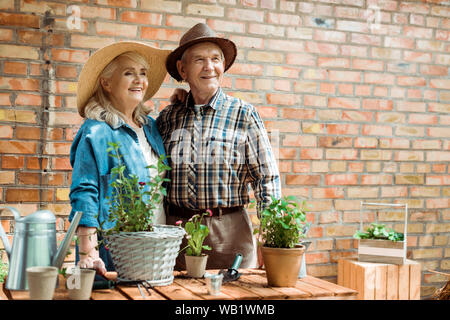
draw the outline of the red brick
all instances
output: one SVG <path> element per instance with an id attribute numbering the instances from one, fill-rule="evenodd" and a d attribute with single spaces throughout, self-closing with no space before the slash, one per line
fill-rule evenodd
<path id="1" fill-rule="evenodd" d="M 70 164 L 70 161 L 68 157 L 63 158 L 59 157 L 53 157 L 52 160 L 52 168 L 55 170 L 71 170 L 72 168 Z"/>
<path id="2" fill-rule="evenodd" d="M 331 81 L 350 82 L 360 82 L 361 80 L 361 74 L 360 72 L 350 71 L 344 71 L 330 70 L 329 75 L 329 77 Z"/>
<path id="3" fill-rule="evenodd" d="M 364 99 L 363 102 L 362 107 L 363 109 L 376 110 L 393 110 L 393 102 L 392 100 L 372 99 Z"/>
<path id="4" fill-rule="evenodd" d="M 13 26 L 22 27 L 26 27 L 38 29 L 40 28 L 39 21 L 39 16 L 35 15 L 27 14 L 22 14 L 10 13 L 0 12 L 0 25 Z"/>
<path id="5" fill-rule="evenodd" d="M 325 43 L 321 42 L 318 42 L 306 41 L 305 51 L 308 52 L 319 54 L 330 55 L 338 55 L 339 53 L 339 49 L 338 45 Z"/>
<path id="6" fill-rule="evenodd" d="M 286 175 L 286 185 L 319 185 L 320 181 L 320 175 Z"/>
<path id="7" fill-rule="evenodd" d="M 113 6 L 118 7 L 122 7 L 135 8 L 137 5 L 136 0 L 96 0 L 95 3 L 101 5 Z"/>
<path id="8" fill-rule="evenodd" d="M 20 202 L 18 203 L 27 202 L 36 202 L 40 200 L 39 191 L 38 189 L 6 189 L 6 196 L 5 198 L 7 202 Z"/>
<path id="9" fill-rule="evenodd" d="M 113 23 L 103 22 L 97 22 L 99 21 L 95 22 L 95 27 L 97 35 L 104 35 L 121 37 L 125 37 L 131 39 L 132 39 L 136 38 L 137 34 L 137 26 L 133 25 Z"/>
<path id="10" fill-rule="evenodd" d="M 263 22 L 265 13 L 262 11 L 251 10 L 247 9 L 229 8 L 226 12 L 226 16 L 229 20 L 233 21 L 238 20 L 250 21 Z"/>
<path id="11" fill-rule="evenodd" d="M 302 148 L 300 152 L 300 159 L 305 160 L 318 160 L 323 159 L 323 149 L 313 148 Z"/>
<path id="12" fill-rule="evenodd" d="M 329 108 L 333 108 L 352 109 L 360 109 L 360 103 L 359 99 L 351 98 L 329 98 L 328 105 Z"/>
<path id="13" fill-rule="evenodd" d="M 0 141 L 0 154 L 16 154 L 14 153 L 23 154 L 35 154 L 37 150 L 37 143 L 35 142 L 23 141 Z"/>
<path id="14" fill-rule="evenodd" d="M 358 176 L 355 174 L 326 174 L 325 177 L 325 185 L 353 185 L 358 184 Z"/>
<path id="15" fill-rule="evenodd" d="M 326 137 L 319 137 L 319 147 L 326 148 L 351 148 L 352 146 L 352 138 L 346 137 L 334 137 L 328 136 Z"/>
<path id="16" fill-rule="evenodd" d="M 88 60 L 89 56 L 89 51 L 85 50 L 62 49 L 52 49 L 51 51 L 52 59 L 59 61 L 68 62 L 73 62 L 84 63 Z"/>
<path id="17" fill-rule="evenodd" d="M 383 71 L 384 66 L 383 62 L 378 60 L 358 59 L 353 59 L 352 62 L 352 68 L 355 69 L 359 69 L 375 71 Z"/>
<path id="18" fill-rule="evenodd" d="M 7 90 L 22 91 L 22 90 L 29 91 L 39 91 L 39 80 L 35 79 L 14 78 L 10 77 L 0 77 L 0 87 Z"/>
<path id="19" fill-rule="evenodd" d="M 339 135 L 358 135 L 359 129 L 359 125 L 357 124 L 327 124 L 326 129 L 327 127 L 327 132 L 328 134 Z"/>
<path id="20" fill-rule="evenodd" d="M 15 134 L 17 139 L 30 140 L 36 140 L 40 139 L 40 128 L 38 127 L 16 127 L 16 129 Z"/>
<path id="21" fill-rule="evenodd" d="M 40 95 L 30 94 L 18 94 L 15 102 L 17 105 L 34 106 L 40 106 L 42 103 L 42 99 Z"/>
<path id="22" fill-rule="evenodd" d="M 12 156 L 2 155 L 1 160 L 2 158 L 1 164 L 2 162 L 2 169 L 19 169 L 24 168 L 24 157 L 22 156 Z"/>
<path id="23" fill-rule="evenodd" d="M 73 66 L 59 65 L 58 66 L 57 64 L 55 73 L 56 77 L 61 78 L 77 78 L 78 76 L 77 68 Z"/>
<path id="24" fill-rule="evenodd" d="M 399 76 L 397 78 L 397 84 L 401 86 L 425 86 L 426 84 L 426 79 L 421 77 L 400 76 Z"/>
<path id="25" fill-rule="evenodd" d="M 39 185 L 40 183 L 40 173 L 26 172 L 18 172 L 18 181 L 20 185 Z"/>
<path id="26" fill-rule="evenodd" d="M 363 125 L 362 128 L 362 134 L 365 135 L 385 136 L 392 136 L 392 127 L 388 126 L 374 125 Z"/>
<path id="27" fill-rule="evenodd" d="M 232 67 L 226 72 L 230 74 L 248 75 L 261 76 L 263 72 L 263 67 L 260 65 L 250 64 L 246 64 L 234 63 Z"/>
<path id="28" fill-rule="evenodd" d="M 43 34 L 42 32 L 27 30 L 17 30 L 19 42 L 26 44 L 33 45 L 42 45 L 42 40 Z"/>
<path id="29" fill-rule="evenodd" d="M 298 95 L 290 94 L 266 94 L 267 102 L 267 103 L 271 104 L 280 105 L 295 105 L 299 103 L 300 99 Z"/>
<path id="30" fill-rule="evenodd" d="M 350 60 L 346 58 L 333 58 L 323 57 L 319 57 L 317 63 L 318 67 L 337 68 L 348 68 L 350 65 Z"/>
<path id="31" fill-rule="evenodd" d="M 3 68 L 4 73 L 11 74 L 27 75 L 27 65 L 26 63 L 7 61 L 5 61 L 4 64 L 4 70 Z"/>
<path id="32" fill-rule="evenodd" d="M 286 119 L 312 119 L 315 117 L 316 111 L 302 108 L 301 109 L 287 108 L 282 108 L 281 111 L 281 118 Z"/>
<path id="33" fill-rule="evenodd" d="M 404 60 L 407 61 L 418 63 L 431 63 L 432 59 L 432 54 L 430 53 L 419 52 L 413 51 L 404 51 L 403 56 Z"/>

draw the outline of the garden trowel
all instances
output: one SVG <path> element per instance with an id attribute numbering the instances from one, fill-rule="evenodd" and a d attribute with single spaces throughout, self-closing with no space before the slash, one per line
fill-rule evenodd
<path id="1" fill-rule="evenodd" d="M 223 269 L 219 271 L 219 274 L 223 274 L 223 282 L 228 282 L 238 280 L 241 274 L 237 271 L 241 263 L 243 258 L 242 254 L 238 253 L 236 256 L 234 261 L 232 267 L 227 270 Z"/>

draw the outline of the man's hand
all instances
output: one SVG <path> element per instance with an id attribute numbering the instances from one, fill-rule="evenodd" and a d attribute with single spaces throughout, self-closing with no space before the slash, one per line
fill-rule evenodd
<path id="1" fill-rule="evenodd" d="M 178 102 L 184 103 L 185 102 L 188 95 L 188 92 L 185 90 L 181 88 L 176 88 L 170 97 L 169 100 L 171 104 Z"/>

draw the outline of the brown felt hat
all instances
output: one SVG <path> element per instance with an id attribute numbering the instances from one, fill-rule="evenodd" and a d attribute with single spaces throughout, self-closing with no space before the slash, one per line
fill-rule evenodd
<path id="1" fill-rule="evenodd" d="M 178 72 L 176 64 L 178 60 L 180 60 L 184 52 L 190 47 L 201 42 L 210 42 L 214 43 L 220 47 L 224 55 L 225 61 L 225 66 L 224 71 L 227 71 L 233 63 L 237 54 L 237 49 L 235 44 L 230 40 L 217 37 L 214 31 L 207 25 L 203 23 L 198 23 L 184 34 L 179 43 L 179 47 L 170 53 L 166 61 L 166 67 L 169 74 L 178 81 L 183 80 Z"/>
<path id="2" fill-rule="evenodd" d="M 104 47 L 93 53 L 83 67 L 79 77 L 77 88 L 77 105 L 79 114 L 85 118 L 85 106 L 94 93 L 96 83 L 98 78 L 106 66 L 114 59 L 123 53 L 132 51 L 140 54 L 147 62 L 149 66 L 148 75 L 148 87 L 143 100 L 144 102 L 151 98 L 159 89 L 167 73 L 165 66 L 165 61 L 170 51 L 157 48 L 151 46 L 143 43 L 130 41 L 125 41 L 112 44 Z"/>

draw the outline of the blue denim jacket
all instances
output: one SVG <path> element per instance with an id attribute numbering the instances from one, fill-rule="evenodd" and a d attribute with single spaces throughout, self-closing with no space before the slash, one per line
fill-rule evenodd
<path id="1" fill-rule="evenodd" d="M 114 222 L 108 222 L 109 200 L 105 198 L 112 195 L 111 180 L 111 169 L 117 165 L 117 160 L 107 154 L 108 142 L 120 143 L 119 151 L 122 156 L 123 163 L 127 168 L 127 172 L 135 174 L 144 182 L 149 181 L 149 172 L 139 144 L 137 134 L 124 122 L 114 127 L 102 121 L 86 119 L 77 134 L 72 144 L 70 152 L 70 162 L 73 169 L 71 189 L 69 194 L 72 209 L 68 219 L 72 221 L 75 211 L 83 211 L 79 226 L 99 228 L 101 222 L 106 229 L 113 227 Z M 149 143 L 158 156 L 165 154 L 164 145 L 154 119 L 148 116 L 148 122 L 144 127 L 145 134 Z M 100 255 L 107 266 L 108 271 L 113 269 L 107 265 L 111 257 L 100 247 Z"/>

